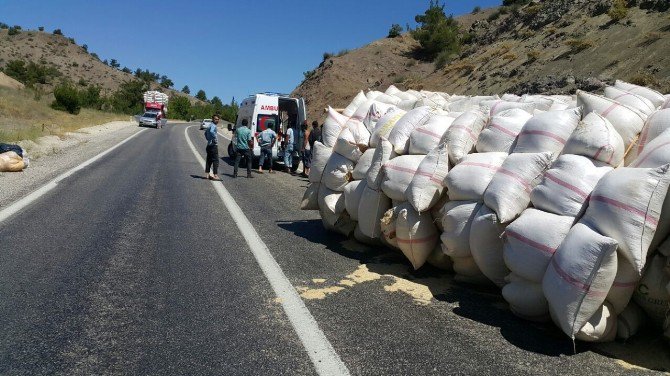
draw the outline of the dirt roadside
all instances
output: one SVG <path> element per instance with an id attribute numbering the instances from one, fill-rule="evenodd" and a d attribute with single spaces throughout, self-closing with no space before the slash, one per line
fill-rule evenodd
<path id="1" fill-rule="evenodd" d="M 30 160 L 30 166 L 21 172 L 11 172 L 0 173 L 0 210 L 42 186 L 60 174 L 103 152 L 129 136 L 141 130 L 134 121 L 115 121 L 95 126 L 81 129 L 77 132 L 67 133 L 64 137 L 50 136 L 41 137 L 35 141 L 22 141 L 17 143 L 25 149 Z"/>

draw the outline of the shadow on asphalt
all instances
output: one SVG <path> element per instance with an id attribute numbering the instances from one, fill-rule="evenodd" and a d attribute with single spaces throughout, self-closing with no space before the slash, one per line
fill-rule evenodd
<path id="1" fill-rule="evenodd" d="M 367 266 L 369 271 L 384 275 L 392 275 L 427 287 L 436 300 L 452 303 L 458 303 L 458 307 L 453 309 L 453 313 L 465 318 L 498 328 L 501 334 L 508 342 L 521 349 L 548 356 L 567 356 L 588 351 L 594 351 L 609 356 L 604 352 L 598 350 L 596 344 L 577 342 L 574 349 L 572 341 L 557 327 L 551 323 L 535 323 L 518 318 L 509 309 L 498 288 L 494 286 L 478 286 L 455 281 L 452 274 L 429 265 L 424 266 L 418 270 L 413 269 L 402 253 L 382 246 L 372 246 L 363 244 L 336 233 L 328 232 L 323 226 L 321 220 L 286 221 L 276 222 L 279 227 L 313 243 L 322 244 L 329 250 L 347 258 L 354 259 Z"/>

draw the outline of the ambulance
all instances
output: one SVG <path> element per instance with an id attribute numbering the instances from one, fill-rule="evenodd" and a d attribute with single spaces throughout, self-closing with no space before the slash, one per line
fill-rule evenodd
<path id="1" fill-rule="evenodd" d="M 260 148 L 257 136 L 270 125 L 277 134 L 286 134 L 287 128 L 293 128 L 294 136 L 294 166 L 290 166 L 293 170 L 297 169 L 300 160 L 297 156 L 297 151 L 301 150 L 299 146 L 301 131 L 300 125 L 306 120 L 306 111 L 304 98 L 293 98 L 288 95 L 270 92 L 266 92 L 249 96 L 241 102 L 238 111 L 235 127 L 241 126 L 243 118 L 247 120 L 251 131 L 254 136 L 254 143 L 253 156 L 256 161 L 260 156 Z M 282 139 L 278 139 L 272 150 L 273 160 L 283 161 L 284 151 L 281 145 Z M 234 158 L 235 152 L 232 141 L 228 146 L 228 157 Z M 230 124 L 229 130 L 235 131 Z"/>

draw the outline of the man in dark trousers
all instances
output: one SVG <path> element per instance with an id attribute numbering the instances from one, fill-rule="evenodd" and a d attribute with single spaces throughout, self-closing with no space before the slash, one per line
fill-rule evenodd
<path id="1" fill-rule="evenodd" d="M 248 119 L 243 119 L 240 127 L 236 128 L 234 141 L 236 146 L 237 151 L 235 161 L 233 177 L 236 178 L 238 174 L 238 169 L 241 158 L 246 156 L 247 162 L 247 178 L 252 178 L 251 172 L 252 162 L 252 151 L 254 143 L 253 137 L 249 128 L 248 127 Z"/>
<path id="2" fill-rule="evenodd" d="M 220 120 L 220 116 L 216 114 L 212 117 L 212 121 L 205 131 L 205 137 L 207 141 L 206 154 L 206 163 L 205 172 L 209 180 L 219 180 L 218 173 L 219 159 L 218 148 L 217 125 Z M 211 169 L 214 175 L 210 174 L 210 169 Z"/>

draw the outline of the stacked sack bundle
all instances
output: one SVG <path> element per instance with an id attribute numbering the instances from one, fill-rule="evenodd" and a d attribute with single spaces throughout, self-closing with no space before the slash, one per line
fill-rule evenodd
<path id="1" fill-rule="evenodd" d="M 29 165 L 29 160 L 23 149 L 17 145 L 0 143 L 0 172 L 20 172 Z"/>
<path id="2" fill-rule="evenodd" d="M 359 93 L 341 115 L 330 108 L 323 130 L 323 142 L 315 145 L 314 162 L 302 208 L 319 210 L 325 227 L 371 244 L 382 244 L 401 251 L 416 270 L 426 263 L 455 272 L 455 279 L 470 283 L 498 285 L 514 313 L 526 319 L 540 321 L 552 320 L 572 338 L 588 341 L 603 341 L 634 334 L 646 315 L 654 315 L 670 336 L 670 321 L 660 307 L 651 307 L 649 302 L 668 301 L 670 273 L 663 275 L 670 253 L 670 199 L 665 199 L 670 181 L 668 170 L 670 135 L 666 98 L 653 90 L 618 81 L 601 96 L 580 91 L 574 96 L 513 95 L 465 97 L 425 91 L 401 91 L 391 85 L 385 92 Z"/>

